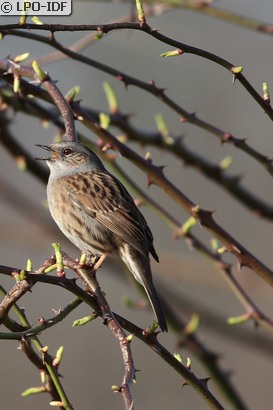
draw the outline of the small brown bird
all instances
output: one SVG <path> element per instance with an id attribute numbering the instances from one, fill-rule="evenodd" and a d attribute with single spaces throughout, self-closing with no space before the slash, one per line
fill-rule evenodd
<path id="1" fill-rule="evenodd" d="M 136 280 L 144 287 L 154 311 L 159 325 L 162 331 L 167 331 L 167 326 L 160 302 L 153 283 L 149 257 L 149 252 L 158 263 L 159 259 L 153 245 L 153 236 L 144 217 L 136 206 L 132 198 L 126 189 L 118 179 L 108 172 L 96 154 L 80 143 L 76 142 L 61 142 L 49 146 L 37 145 L 51 152 L 51 158 L 40 158 L 45 160 L 50 169 L 50 175 L 47 187 L 48 204 L 52 216 L 58 226 L 68 239 L 79 249 L 93 256 L 104 256 L 114 254 L 119 255 L 128 268 L 133 274 Z"/>

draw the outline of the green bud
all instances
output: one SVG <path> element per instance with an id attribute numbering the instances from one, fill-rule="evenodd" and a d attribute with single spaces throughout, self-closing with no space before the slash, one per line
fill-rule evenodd
<path id="1" fill-rule="evenodd" d="M 177 50 L 168 51 L 161 54 L 160 53 L 160 57 L 172 57 L 177 56 L 183 54 L 183 50 L 179 49 L 175 49 Z"/>
<path id="2" fill-rule="evenodd" d="M 233 66 L 231 69 L 232 73 L 234 74 L 238 74 L 242 72 L 243 70 L 243 66 Z"/>

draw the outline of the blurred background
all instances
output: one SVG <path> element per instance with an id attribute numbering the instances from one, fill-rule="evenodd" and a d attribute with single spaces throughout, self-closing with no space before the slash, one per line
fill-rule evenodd
<path id="1" fill-rule="evenodd" d="M 191 249 L 183 239 L 175 241 L 171 232 L 162 221 L 147 208 L 141 208 L 155 237 L 155 245 L 160 257 L 160 265 L 152 264 L 156 286 L 167 300 L 175 301 L 177 311 L 187 321 L 195 311 L 201 315 L 201 324 L 197 334 L 206 347 L 220 356 L 220 368 L 225 370 L 240 393 L 248 408 L 268 410 L 272 408 L 272 334 L 250 323 L 235 327 L 227 326 L 227 317 L 243 314 L 243 309 L 210 261 Z M 232 75 L 226 70 L 210 61 L 186 54 L 176 58 L 160 58 L 160 54 L 172 48 L 138 31 L 114 31 L 84 49 L 83 54 L 145 81 L 155 80 L 157 86 L 165 88 L 168 95 L 189 112 L 196 112 L 199 117 L 240 138 L 246 138 L 249 145 L 272 158 L 273 138 L 271 121 L 239 83 L 232 84 Z M 258 196 L 271 204 L 273 199 L 272 180 L 268 173 L 248 156 L 231 146 L 221 144 L 216 137 L 190 124 L 182 123 L 177 115 L 155 98 L 134 87 L 125 88 L 122 83 L 106 74 L 75 61 L 64 59 L 43 66 L 64 94 L 75 85 L 81 86 L 80 97 L 84 105 L 100 111 L 109 111 L 102 83 L 108 80 L 115 89 L 123 112 L 132 114 L 131 121 L 135 126 L 146 131 L 156 131 L 155 116 L 162 113 L 173 135 L 182 135 L 186 145 L 214 163 L 218 163 L 229 154 L 234 160 L 229 172 L 243 177 L 242 184 Z M 114 410 L 123 408 L 122 396 L 113 394 L 111 386 L 122 382 L 123 368 L 119 347 L 108 330 L 97 320 L 81 328 L 72 328 L 73 321 L 90 313 L 87 306 L 81 306 L 64 321 L 40 335 L 42 343 L 49 346 L 52 356 L 61 344 L 65 347 L 64 358 L 60 370 L 64 377 L 62 381 L 72 403 L 77 410 L 110 408 Z M 46 197 L 45 186 L 27 172 L 20 172 L 14 160 L 0 144 L 0 221 L 1 225 L 0 252 L 2 265 L 24 268 L 29 257 L 36 268 L 53 252 L 51 242 L 60 242 L 64 250 L 74 258 L 80 254 L 57 229 L 45 205 Z M 273 59 L 272 36 L 252 31 L 185 9 L 174 9 L 148 19 L 148 23 L 169 37 L 216 54 L 237 66 L 242 65 L 247 78 L 262 95 L 262 82 L 273 83 Z M 257 217 L 226 192 L 192 168 L 184 167 L 181 161 L 155 148 L 139 146 L 134 142 L 133 147 L 143 156 L 149 150 L 155 164 L 166 165 L 165 173 L 186 195 L 203 208 L 213 210 L 216 221 L 268 266 L 272 266 L 273 228 L 269 221 Z M 134 338 L 132 345 L 136 368 L 140 370 L 133 392 L 137 409 L 205 409 L 205 402 L 189 387 L 181 388 L 183 380 L 146 346 Z M 21 393 L 29 387 L 41 384 L 38 373 L 17 348 L 17 342 L 1 341 L 1 410 L 48 408 L 49 396 L 43 395 L 21 398 Z M 99 281 L 113 310 L 141 326 L 148 326 L 153 318 L 151 312 L 129 309 L 122 303 L 125 296 L 137 302 L 141 297 L 117 260 L 109 260 L 99 272 Z M 72 15 L 68 17 L 42 17 L 44 23 L 101 24 L 130 17 L 133 3 L 87 2 L 75 2 Z M 54 315 L 53 310 L 65 306 L 73 297 L 61 289 L 39 284 L 19 302 L 34 325 L 40 316 L 48 318 Z M 10 112 L 12 134 L 36 157 L 44 155 L 34 144 L 49 144 L 57 131 L 52 125 L 45 129 L 37 119 Z M 217 0 L 215 6 L 267 23 L 272 23 L 272 2 L 268 0 Z M 270 316 L 273 306 L 271 289 L 251 271 L 245 268 L 237 273 L 237 278 L 258 306 Z M 37 59 L 53 50 L 45 45 L 7 35 L 0 44 L 1 58 L 29 52 L 31 59 Z M 200 377 L 210 376 L 190 351 L 177 347 L 177 336 L 171 332 L 160 336 L 160 341 L 172 352 L 179 352 L 185 361 L 187 356 L 191 356 L 193 372 Z M 151 186 L 147 192 L 182 223 L 189 217 L 157 187 Z M 147 177 L 126 159 L 120 158 L 119 165 L 146 191 Z M 67 46 L 80 39 L 84 33 L 56 33 L 57 40 Z M 225 408 L 232 408 L 211 380 L 209 386 Z M 207 243 L 214 236 L 197 226 L 194 232 Z M 18 22 L 18 18 L 0 16 L 0 25 Z M 77 129 L 95 142 L 97 138 L 78 124 Z M 13 286 L 13 281 L 1 276 L 1 284 L 9 289 Z M 234 257 L 225 257 L 230 261 L 237 265 Z M 113 127 L 112 131 L 116 136 L 121 133 Z"/>

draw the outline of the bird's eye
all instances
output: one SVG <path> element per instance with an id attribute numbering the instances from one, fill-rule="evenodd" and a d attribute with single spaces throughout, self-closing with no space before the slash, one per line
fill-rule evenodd
<path id="1" fill-rule="evenodd" d="M 65 148 L 63 151 L 63 153 L 66 157 L 67 156 L 71 155 L 72 151 L 73 150 L 69 148 Z"/>

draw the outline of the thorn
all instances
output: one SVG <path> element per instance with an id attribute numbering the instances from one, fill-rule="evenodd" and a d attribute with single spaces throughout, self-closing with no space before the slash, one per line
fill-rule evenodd
<path id="1" fill-rule="evenodd" d="M 243 268 L 248 266 L 243 262 L 239 260 L 238 261 L 238 270 L 241 271 L 242 271 Z"/>
<path id="2" fill-rule="evenodd" d="M 76 284 L 76 281 L 80 278 L 76 277 L 74 278 L 70 278 L 67 280 L 73 284 Z"/>
<path id="3" fill-rule="evenodd" d="M 151 28 L 150 31 L 150 33 L 156 33 L 160 32 L 160 30 L 156 28 Z"/>
<path id="4" fill-rule="evenodd" d="M 243 253 L 241 251 L 236 245 L 232 244 L 231 244 L 230 248 L 234 251 L 240 255 Z"/>
<path id="5" fill-rule="evenodd" d="M 158 88 L 156 85 L 154 80 L 150 80 L 149 83 L 154 89 L 157 93 L 158 94 L 163 94 L 165 92 L 166 88 Z"/>
<path id="6" fill-rule="evenodd" d="M 163 175 L 163 172 L 166 167 L 166 165 L 160 165 L 162 166 L 157 166 L 158 171 L 159 170 L 162 175 Z"/>
<path id="7" fill-rule="evenodd" d="M 125 86 L 126 90 L 128 86 L 128 84 L 123 75 L 119 74 L 117 77 L 118 80 L 123 82 Z"/>
<path id="8" fill-rule="evenodd" d="M 190 123 L 194 121 L 196 117 L 196 112 L 195 112 L 188 114 L 188 116 L 186 117 L 181 117 L 180 120 L 181 123 L 188 123 L 188 122 Z"/>
<path id="9" fill-rule="evenodd" d="M 205 378 L 199 379 L 200 382 L 204 385 L 205 385 L 206 388 L 208 388 L 208 382 L 213 378 L 210 377 Z"/>
<path id="10" fill-rule="evenodd" d="M 148 188 L 152 185 L 154 184 L 155 186 L 156 184 L 152 178 L 152 177 L 148 175 L 147 181 L 148 180 L 147 184 Z"/>
<path id="11" fill-rule="evenodd" d="M 48 36 L 48 40 L 52 42 L 56 41 L 55 40 L 54 32 L 50 32 Z"/>
<path id="12" fill-rule="evenodd" d="M 233 138 L 231 134 L 229 133 L 224 133 L 221 139 L 221 142 L 224 143 L 231 140 Z"/>

